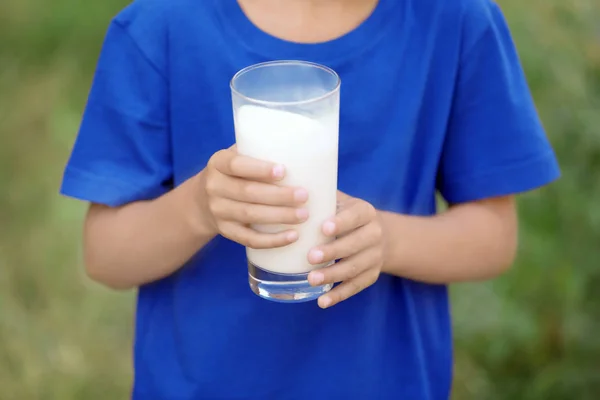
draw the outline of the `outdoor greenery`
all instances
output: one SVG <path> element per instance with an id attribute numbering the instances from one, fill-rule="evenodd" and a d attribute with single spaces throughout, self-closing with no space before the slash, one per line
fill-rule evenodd
<path id="1" fill-rule="evenodd" d="M 0 236 L 0 400 L 107 400 L 127 398 L 131 384 L 131 343 L 134 293 L 115 293 L 90 282 L 82 273 L 80 247 L 83 205 L 57 196 L 58 186 L 78 125 L 105 30 L 111 17 L 126 4 L 126 0 L 81 1 L 71 0 L 0 0 Z M 600 3 L 596 0 L 498 0 L 510 22 L 540 114 L 558 154 L 564 177 L 554 185 L 520 199 L 522 222 L 521 247 L 518 263 L 507 275 L 491 283 L 458 285 L 453 288 L 456 349 L 455 400 L 592 400 L 600 398 L 600 262 Z"/>

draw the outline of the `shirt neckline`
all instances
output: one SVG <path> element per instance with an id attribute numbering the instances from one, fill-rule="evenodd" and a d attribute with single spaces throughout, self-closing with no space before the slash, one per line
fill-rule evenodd
<path id="1" fill-rule="evenodd" d="M 371 13 L 358 27 L 336 39 L 319 43 L 297 43 L 278 38 L 263 31 L 250 21 L 236 0 L 213 0 L 224 28 L 234 36 L 234 40 L 245 47 L 247 51 L 271 60 L 281 59 L 300 60 L 306 60 L 326 64 L 332 64 L 366 50 L 375 44 L 386 32 L 392 21 L 394 16 L 400 9 L 398 0 L 380 0 Z"/>

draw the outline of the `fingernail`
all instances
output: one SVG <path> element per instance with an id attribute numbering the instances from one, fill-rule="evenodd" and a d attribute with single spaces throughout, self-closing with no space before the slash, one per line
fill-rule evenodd
<path id="1" fill-rule="evenodd" d="M 279 164 L 274 166 L 272 171 L 273 177 L 278 178 L 282 178 L 284 175 L 285 170 L 283 165 L 282 165 Z"/>
<path id="2" fill-rule="evenodd" d="M 295 231 L 289 231 L 286 235 L 286 239 L 290 242 L 292 242 L 298 239 L 298 233 Z"/>
<path id="3" fill-rule="evenodd" d="M 296 215 L 299 220 L 303 221 L 307 219 L 308 217 L 308 210 L 302 208 L 296 210 Z"/>
<path id="4" fill-rule="evenodd" d="M 296 189 L 294 193 L 294 201 L 299 202 L 305 202 L 308 198 L 308 192 L 304 189 Z"/>
<path id="5" fill-rule="evenodd" d="M 322 262 L 323 261 L 324 253 L 320 250 L 311 250 L 309 254 L 309 261 L 312 263 L 317 264 Z"/>
<path id="6" fill-rule="evenodd" d="M 311 283 L 314 285 L 318 285 L 322 284 L 324 280 L 324 276 L 323 273 L 319 272 L 312 272 L 311 275 Z"/>
<path id="7" fill-rule="evenodd" d="M 319 304 L 321 308 L 326 308 L 330 306 L 332 302 L 332 301 L 329 296 L 324 296 L 319 299 Z"/>
<path id="8" fill-rule="evenodd" d="M 335 223 L 331 221 L 328 221 L 324 223 L 323 228 L 323 232 L 327 235 L 333 235 L 335 232 L 336 227 Z"/>

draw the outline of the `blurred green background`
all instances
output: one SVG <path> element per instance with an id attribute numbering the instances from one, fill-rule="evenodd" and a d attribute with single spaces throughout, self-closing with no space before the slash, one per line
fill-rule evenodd
<path id="1" fill-rule="evenodd" d="M 131 382 L 131 349 L 133 293 L 114 293 L 89 282 L 81 271 L 80 232 L 84 207 L 76 202 L 60 198 L 57 193 L 62 171 L 76 133 L 102 40 L 110 18 L 127 4 L 126 0 L 88 2 L 69 0 L 0 0 L 0 243 L 0 400 L 107 400 L 128 398 Z M 521 199 L 522 230 L 520 256 L 515 269 L 493 283 L 456 285 L 453 289 L 456 348 L 455 400 L 600 400 L 600 293 L 596 291 L 600 286 L 600 2 L 596 0 L 499 0 L 513 31 L 541 116 L 559 156 L 564 174 L 560 182 Z"/>

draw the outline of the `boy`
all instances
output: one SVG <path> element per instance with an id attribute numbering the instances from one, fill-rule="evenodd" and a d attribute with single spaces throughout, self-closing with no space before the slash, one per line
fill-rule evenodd
<path id="1" fill-rule="evenodd" d="M 446 283 L 495 278 L 513 262 L 517 239 L 517 221 L 513 195 L 550 183 L 560 175 L 556 160 L 538 119 L 507 26 L 498 7 L 489 0 L 137 0 L 116 17 L 109 28 L 78 137 L 64 176 L 62 193 L 92 203 L 85 224 L 85 263 L 91 279 L 117 289 L 139 288 L 136 322 L 134 399 L 196 400 L 203 399 L 383 399 L 438 400 L 450 397 L 452 369 L 451 323 Z M 316 302 L 282 305 L 258 298 L 248 288 L 244 245 L 265 248 L 283 246 L 298 238 L 293 232 L 270 235 L 251 230 L 248 223 L 296 223 L 307 194 L 301 189 L 276 186 L 286 168 L 235 154 L 229 81 L 236 71 L 249 65 L 273 59 L 301 59 L 326 64 L 338 72 L 342 78 L 340 129 L 339 180 L 341 210 L 322 226 L 325 233 L 339 238 L 306 254 L 312 264 L 340 258 L 340 262 L 309 277 L 311 283 L 343 282 Z M 436 190 L 449 202 L 449 210 L 436 215 Z"/>

